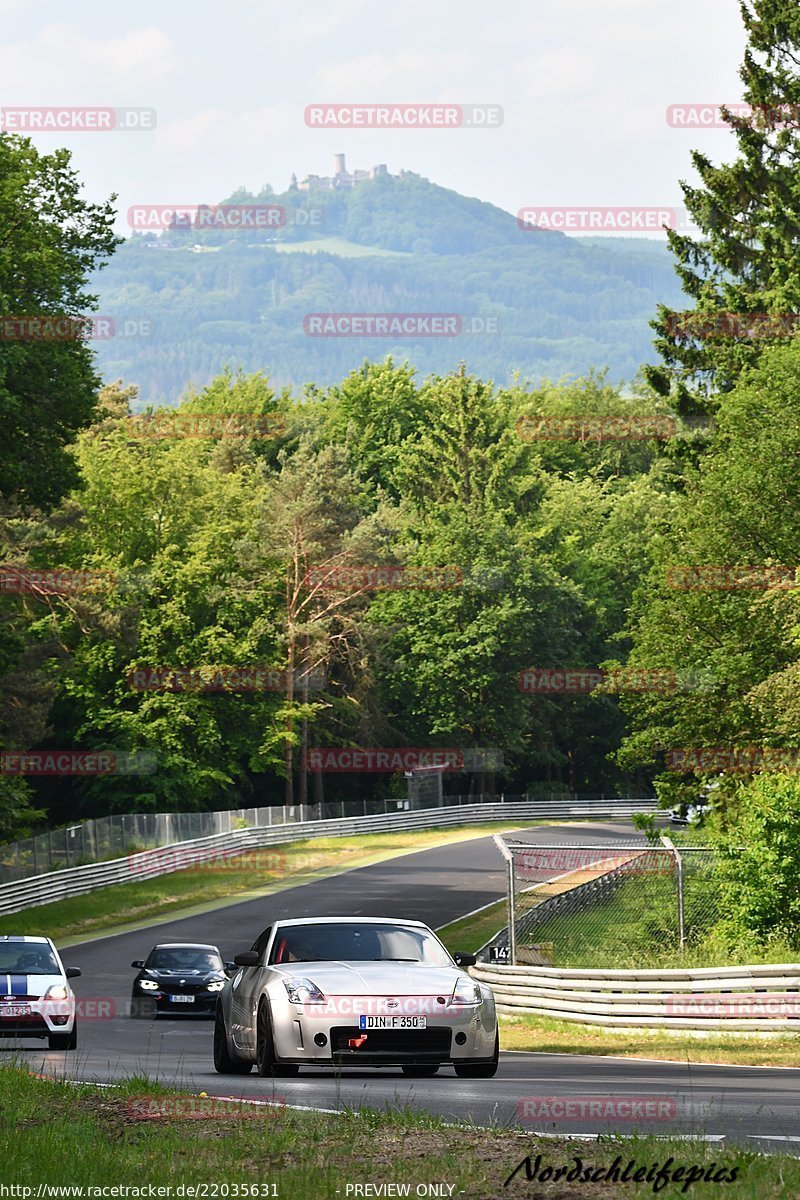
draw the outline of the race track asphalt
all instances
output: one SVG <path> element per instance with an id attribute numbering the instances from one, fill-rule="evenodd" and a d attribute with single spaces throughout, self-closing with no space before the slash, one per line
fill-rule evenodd
<path id="1" fill-rule="evenodd" d="M 145 957 L 154 943 L 176 940 L 216 943 L 226 959 L 249 947 L 260 930 L 276 918 L 321 915 L 372 915 L 419 919 L 436 928 L 505 895 L 505 865 L 490 836 L 409 854 L 200 915 L 162 921 L 147 930 L 120 933 L 68 948 L 63 954 L 65 964 L 81 966 L 83 974 L 73 985 L 80 1000 L 112 1001 L 115 1014 L 106 1019 L 82 1020 L 78 1052 L 67 1054 L 42 1049 L 43 1043 L 0 1041 L 0 1062 L 22 1055 L 32 1070 L 106 1084 L 137 1073 L 189 1091 L 219 1096 L 241 1096 L 336 1110 L 364 1105 L 379 1109 L 411 1106 L 454 1120 L 507 1125 L 539 1132 L 582 1134 L 640 1131 L 665 1135 L 680 1134 L 735 1141 L 752 1149 L 800 1152 L 800 1070 L 696 1065 L 606 1057 L 508 1052 L 501 1054 L 501 1066 L 494 1080 L 462 1081 L 447 1067 L 431 1079 L 410 1079 L 393 1070 L 318 1072 L 303 1068 L 297 1077 L 271 1081 L 254 1076 L 224 1077 L 214 1073 L 211 1054 L 212 1022 L 188 1018 L 133 1020 L 126 1015 L 132 977 L 131 960 Z M 626 822 L 527 828 L 516 836 L 531 843 L 602 844 L 638 836 Z M 634 1118 L 600 1118 L 580 1103 L 611 1099 L 619 1112 L 621 1102 L 657 1098 L 658 1120 Z M 541 1097 L 576 1100 L 573 1119 L 545 1119 Z"/>

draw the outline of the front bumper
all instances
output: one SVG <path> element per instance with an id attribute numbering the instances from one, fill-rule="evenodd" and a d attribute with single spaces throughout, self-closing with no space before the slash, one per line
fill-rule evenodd
<path id="1" fill-rule="evenodd" d="M 477 1007 L 427 1016 L 426 1029 L 399 1029 L 361 1030 L 357 1013 L 350 1016 L 316 1014 L 308 1012 L 313 1006 L 291 1005 L 272 1008 L 272 1028 L 276 1055 L 283 1062 L 346 1066 L 385 1066 L 460 1062 L 466 1060 L 490 1060 L 494 1053 L 496 1026 L 494 1006 L 486 1003 Z"/>
<path id="2" fill-rule="evenodd" d="M 191 1002 L 173 1001 L 170 993 L 161 992 L 157 993 L 137 992 L 131 996 L 131 1015 L 152 1018 L 157 1016 L 182 1017 L 211 1017 L 215 1015 L 219 993 L 195 993 Z"/>
<path id="3" fill-rule="evenodd" d="M 15 998 L 14 1003 L 0 1002 L 0 1037 L 5 1038 L 36 1037 L 44 1038 L 55 1034 L 71 1034 L 75 1022 L 76 1002 L 74 997 L 64 1001 L 55 1001 L 38 998 L 23 997 Z M 17 1008 L 23 1008 L 29 1010 L 25 1015 L 7 1016 L 8 1011 Z"/>

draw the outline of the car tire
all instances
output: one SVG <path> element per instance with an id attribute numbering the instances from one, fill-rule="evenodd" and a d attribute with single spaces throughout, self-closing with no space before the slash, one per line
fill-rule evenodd
<path id="1" fill-rule="evenodd" d="M 48 1037 L 48 1044 L 50 1050 L 74 1051 L 77 1047 L 77 1019 L 75 1019 L 71 1033 L 65 1034 L 50 1034 Z"/>
<path id="2" fill-rule="evenodd" d="M 253 1063 L 233 1058 L 230 1053 L 228 1045 L 224 1021 L 220 1005 L 216 1009 L 213 1043 L 213 1058 L 215 1070 L 222 1074 L 246 1074 L 250 1073 Z"/>
<path id="3" fill-rule="evenodd" d="M 256 1065 L 258 1073 L 261 1077 L 291 1076 L 298 1074 L 299 1068 L 296 1064 L 282 1064 L 276 1061 L 271 1021 L 268 1004 L 262 999 L 257 1013 L 256 1036 Z"/>
<path id="4" fill-rule="evenodd" d="M 499 1065 L 499 1031 L 496 1032 L 494 1054 L 491 1060 L 468 1060 L 453 1063 L 456 1075 L 461 1078 L 491 1078 L 495 1076 Z"/>
<path id="5" fill-rule="evenodd" d="M 440 1064 L 430 1064 L 428 1065 L 405 1065 L 401 1067 L 403 1074 L 411 1077 L 423 1078 L 436 1075 L 440 1068 Z"/>

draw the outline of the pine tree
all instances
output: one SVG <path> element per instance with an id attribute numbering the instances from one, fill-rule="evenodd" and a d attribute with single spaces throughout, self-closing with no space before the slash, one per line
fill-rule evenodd
<path id="1" fill-rule="evenodd" d="M 724 117 L 735 133 L 739 151 L 733 163 L 716 167 L 703 152 L 692 152 L 692 161 L 701 179 L 698 187 L 681 182 L 685 203 L 699 230 L 699 236 L 670 230 L 667 235 L 684 291 L 696 303 L 691 317 L 661 306 L 653 325 L 663 365 L 648 368 L 649 381 L 663 395 L 671 393 L 683 417 L 714 409 L 713 394 L 730 390 L 739 375 L 774 338 L 800 334 L 800 291 L 800 9 L 786 0 L 742 0 L 740 8 L 749 40 L 740 74 L 750 115 L 738 115 L 723 109 Z"/>

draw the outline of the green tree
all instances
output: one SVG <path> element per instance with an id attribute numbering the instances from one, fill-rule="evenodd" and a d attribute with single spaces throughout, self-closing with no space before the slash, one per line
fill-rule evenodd
<path id="1" fill-rule="evenodd" d="M 715 166 L 703 152 L 693 152 L 692 159 L 700 184 L 681 184 L 686 204 L 700 235 L 669 230 L 668 237 L 684 292 L 693 302 L 699 325 L 681 321 L 681 315 L 663 304 L 653 325 L 664 366 L 648 368 L 650 380 L 664 395 L 672 388 L 680 412 L 685 415 L 715 407 L 715 394 L 729 390 L 744 367 L 756 361 L 764 345 L 763 330 L 751 337 L 744 319 L 729 333 L 713 319 L 720 314 L 779 314 L 790 320 L 800 309 L 800 285 L 796 252 L 800 224 L 800 10 L 780 0 L 745 0 L 739 5 L 749 40 L 740 72 L 744 99 L 752 108 L 752 116 L 725 115 L 736 136 L 738 155 L 732 163 Z M 784 325 L 783 335 L 793 327 Z"/>
<path id="2" fill-rule="evenodd" d="M 54 505 L 77 481 L 76 464 L 67 449 L 78 431 L 91 423 L 99 381 L 94 371 L 92 352 L 84 337 L 63 339 L 20 337 L 22 319 L 48 315 L 80 318 L 96 307 L 96 297 L 86 291 L 88 276 L 111 254 L 118 241 L 112 231 L 114 213 L 111 202 L 90 205 L 81 197 L 81 187 L 66 150 L 41 155 L 28 139 L 0 133 L 0 318 L 9 318 L 0 345 L 0 417 L 4 438 L 0 464 L 0 497 L 44 508 Z"/>

